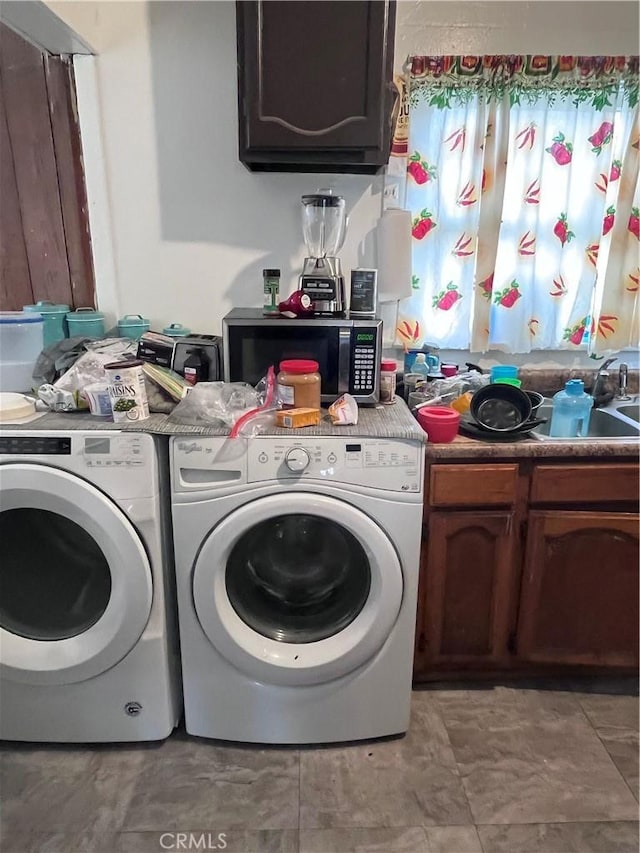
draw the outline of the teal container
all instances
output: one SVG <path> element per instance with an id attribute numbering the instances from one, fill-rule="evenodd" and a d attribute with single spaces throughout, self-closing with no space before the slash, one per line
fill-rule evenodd
<path id="1" fill-rule="evenodd" d="M 102 313 L 91 308 L 80 308 L 67 314 L 66 317 L 69 333 L 69 337 L 79 336 L 100 338 L 105 336 L 105 321 Z"/>
<path id="2" fill-rule="evenodd" d="M 44 322 L 43 333 L 43 348 L 50 346 L 58 341 L 68 337 L 68 329 L 66 321 L 66 316 L 70 310 L 69 305 L 63 304 L 55 304 L 49 301 L 43 300 L 35 304 L 22 306 L 25 312 L 32 312 L 40 314 L 43 318 Z"/>
<path id="3" fill-rule="evenodd" d="M 564 389 L 555 394 L 553 398 L 553 407 L 549 435 L 558 438 L 566 438 L 585 437 L 588 433 L 590 417 L 594 402 L 593 397 L 584 392 L 584 383 L 578 379 L 574 379 L 567 382 Z"/>
<path id="4" fill-rule="evenodd" d="M 490 368 L 490 382 L 493 383 L 507 379 L 518 379 L 518 368 L 513 365 L 497 365 Z"/>
<path id="5" fill-rule="evenodd" d="M 185 327 L 178 323 L 173 323 L 163 329 L 163 334 L 172 337 L 185 337 L 191 335 L 191 329 Z"/>
<path id="6" fill-rule="evenodd" d="M 120 337 L 126 337 L 134 340 L 138 340 L 144 332 L 148 331 L 150 327 L 150 321 L 144 318 L 140 315 L 126 315 L 117 322 L 118 333 Z"/>

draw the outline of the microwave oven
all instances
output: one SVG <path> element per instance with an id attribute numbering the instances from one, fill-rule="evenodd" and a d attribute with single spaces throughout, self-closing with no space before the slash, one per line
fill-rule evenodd
<path id="1" fill-rule="evenodd" d="M 382 342 L 382 321 L 378 319 L 362 319 L 319 317 L 294 319 L 264 316 L 259 309 L 235 308 L 223 318 L 224 381 L 244 381 L 254 385 L 265 376 L 270 364 L 277 371 L 281 360 L 300 358 L 318 361 L 321 378 L 321 401 L 329 404 L 346 391 L 361 404 L 376 404 L 379 398 L 379 378 Z"/>

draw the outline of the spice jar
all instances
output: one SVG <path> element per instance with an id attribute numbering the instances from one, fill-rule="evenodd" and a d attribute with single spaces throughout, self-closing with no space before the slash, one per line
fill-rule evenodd
<path id="1" fill-rule="evenodd" d="M 308 408 L 321 409 L 321 380 L 318 361 L 303 359 L 290 359 L 280 362 L 280 371 L 277 377 L 278 393 L 284 408 Z"/>
<path id="2" fill-rule="evenodd" d="M 382 359 L 381 363 L 380 382 L 380 402 L 387 404 L 391 404 L 395 402 L 396 394 L 396 361 L 391 359 Z"/>

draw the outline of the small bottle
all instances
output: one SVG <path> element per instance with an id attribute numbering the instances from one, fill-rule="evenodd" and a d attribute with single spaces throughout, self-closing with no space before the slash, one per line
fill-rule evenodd
<path id="1" fill-rule="evenodd" d="M 430 372 L 425 353 L 419 352 L 416 357 L 411 368 L 411 373 L 416 374 L 420 374 L 424 376 L 428 376 Z"/>
<path id="2" fill-rule="evenodd" d="M 587 436 L 591 412 L 594 402 L 593 397 L 584 392 L 584 384 L 582 380 L 572 379 L 567 382 L 564 389 L 556 393 L 553 398 L 553 408 L 549 436 L 563 438 L 582 437 Z"/>
<path id="3" fill-rule="evenodd" d="M 396 361 L 391 359 L 382 359 L 381 363 L 380 382 L 380 401 L 385 404 L 391 404 L 395 403 L 396 395 Z"/>
<path id="4" fill-rule="evenodd" d="M 263 315 L 278 315 L 280 276 L 280 269 L 263 269 L 263 280 L 264 292 Z"/>
<path id="5" fill-rule="evenodd" d="M 202 350 L 196 349 L 190 353 L 184 363 L 183 368 L 184 379 L 188 384 L 193 385 L 200 381 L 206 380 L 206 363 L 203 357 Z"/>

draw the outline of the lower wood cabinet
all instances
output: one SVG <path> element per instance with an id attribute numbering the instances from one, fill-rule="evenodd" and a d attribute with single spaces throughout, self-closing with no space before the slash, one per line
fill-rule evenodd
<path id="1" fill-rule="evenodd" d="M 421 558 L 414 670 L 415 681 L 477 676 L 483 672 L 493 675 L 602 671 L 631 672 L 639 666 L 639 631 L 640 517 L 638 510 L 638 462 L 565 461 L 518 460 L 464 463 L 431 463 L 428 471 Z"/>
<path id="2" fill-rule="evenodd" d="M 639 515 L 629 513 L 604 513 L 565 511 L 531 511 L 529 521 L 517 633 L 517 654 L 523 660 L 553 664 L 572 664 L 606 666 L 633 666 L 638 664 L 639 624 L 638 598 L 639 592 L 638 577 Z"/>
<path id="3" fill-rule="evenodd" d="M 424 591 L 417 642 L 417 663 L 423 669 L 433 665 L 487 663 L 497 664 L 508 656 L 508 644 L 514 605 L 514 570 L 517 551 L 517 532 L 514 528 L 514 517 L 511 511 L 463 512 L 432 512 L 429 518 L 426 546 L 422 550 Z"/>

